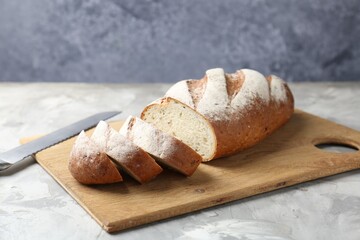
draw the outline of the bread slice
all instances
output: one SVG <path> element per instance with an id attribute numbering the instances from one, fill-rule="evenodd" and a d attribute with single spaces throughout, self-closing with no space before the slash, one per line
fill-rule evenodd
<path id="1" fill-rule="evenodd" d="M 120 130 L 120 133 L 132 141 L 153 156 L 158 162 L 187 176 L 189 176 L 193 174 L 202 160 L 202 157 L 191 148 L 176 138 L 156 128 L 152 125 L 136 117 L 129 116 Z"/>
<path id="2" fill-rule="evenodd" d="M 116 163 L 125 171 L 140 183 L 144 183 L 149 181 L 157 176 L 162 170 L 162 169 L 149 154 L 132 142 L 120 134 L 105 122 L 104 121 L 100 121 L 95 129 L 94 133 L 92 134 L 91 138 L 99 147 L 103 151 Z"/>
<path id="3" fill-rule="evenodd" d="M 205 117 L 187 105 L 171 97 L 167 97 L 158 100 L 147 106 L 143 111 L 141 117 L 144 121 L 152 124 L 157 128 L 179 139 L 194 150 L 202 157 L 202 161 L 207 161 L 211 159 L 215 156 L 217 145 L 217 141 L 213 126 L 209 122 Z"/>
<path id="4" fill-rule="evenodd" d="M 98 146 L 82 131 L 78 136 L 74 144 L 71 152 L 68 167 L 70 172 L 75 179 L 81 183 L 86 184 L 102 184 L 113 183 L 122 181 L 122 177 L 119 172 L 115 165 L 109 158 L 106 154 L 102 152 Z"/>

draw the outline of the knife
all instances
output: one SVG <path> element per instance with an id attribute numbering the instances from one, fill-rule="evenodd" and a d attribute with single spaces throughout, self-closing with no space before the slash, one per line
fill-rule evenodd
<path id="1" fill-rule="evenodd" d="M 0 154 L 0 172 L 5 170 L 18 163 L 22 161 L 27 157 L 47 148 L 61 142 L 66 140 L 76 135 L 83 130 L 87 130 L 94 126 L 101 120 L 105 120 L 116 115 L 121 112 L 115 111 L 109 112 L 104 112 L 96 114 L 84 119 L 62 128 L 28 143 L 22 145 Z"/>

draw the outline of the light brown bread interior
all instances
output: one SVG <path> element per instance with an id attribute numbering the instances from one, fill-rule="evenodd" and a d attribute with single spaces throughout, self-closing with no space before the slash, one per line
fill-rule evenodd
<path id="1" fill-rule="evenodd" d="M 192 148 L 206 161 L 213 158 L 215 154 L 217 144 L 217 140 L 212 126 L 203 116 L 188 106 L 171 97 L 162 99 L 159 103 L 150 104 L 142 113 L 141 118 L 145 121 L 152 124 L 157 128 L 177 138 Z"/>

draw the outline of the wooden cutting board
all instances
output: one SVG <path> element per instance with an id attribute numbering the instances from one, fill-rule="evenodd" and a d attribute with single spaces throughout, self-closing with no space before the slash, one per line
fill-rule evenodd
<path id="1" fill-rule="evenodd" d="M 154 180 L 142 186 L 128 177 L 121 183 L 107 185 L 87 186 L 78 183 L 70 174 L 67 167 L 69 154 L 74 138 L 52 147 L 37 154 L 36 158 L 38 162 L 77 201 L 106 231 L 111 232 L 117 231 L 175 216 L 273 190 L 355 169 L 360 168 L 360 152 L 348 153 L 331 153 L 318 149 L 313 145 L 321 143 L 338 143 L 350 145 L 358 149 L 360 148 L 360 132 L 351 129 L 297 110 L 288 123 L 260 144 L 237 155 L 230 157 L 216 160 L 201 165 L 192 177 L 187 178 L 170 170 L 166 170 Z M 122 122 L 114 122 L 110 124 L 116 129 L 120 128 Z M 23 142 L 31 140 L 23 138 Z"/>

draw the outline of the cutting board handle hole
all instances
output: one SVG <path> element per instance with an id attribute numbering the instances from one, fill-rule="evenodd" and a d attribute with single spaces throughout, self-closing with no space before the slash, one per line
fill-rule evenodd
<path id="1" fill-rule="evenodd" d="M 351 153 L 359 151 L 360 150 L 356 147 L 352 145 L 344 143 L 325 142 L 323 143 L 321 143 L 315 144 L 315 148 L 316 146 L 317 148 L 327 152 L 344 153 Z"/>

